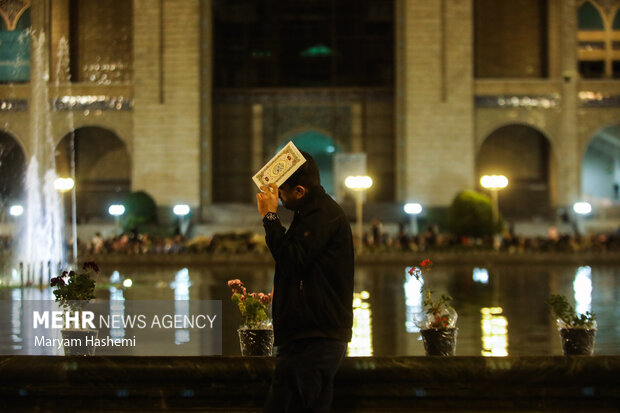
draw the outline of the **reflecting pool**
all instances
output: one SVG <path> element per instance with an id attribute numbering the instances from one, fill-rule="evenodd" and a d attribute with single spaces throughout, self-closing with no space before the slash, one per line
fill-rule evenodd
<path id="1" fill-rule="evenodd" d="M 453 305 L 459 314 L 458 325 L 457 355 L 505 356 L 510 355 L 561 355 L 561 347 L 555 321 L 551 319 L 544 302 L 551 293 L 564 293 L 579 311 L 592 311 L 597 315 L 598 327 L 594 354 L 603 355 L 620 354 L 620 267 L 603 265 L 536 265 L 495 265 L 486 267 L 463 265 L 437 265 L 423 277 L 425 284 L 438 294 L 447 293 L 453 297 Z M 96 295 L 98 300 L 113 300 L 110 310 L 121 313 L 129 300 L 176 300 L 182 302 L 201 300 L 222 300 L 222 351 L 224 355 L 240 355 L 237 331 L 241 320 L 239 312 L 230 300 L 231 293 L 226 281 L 235 278 L 240 278 L 251 292 L 271 292 L 273 267 L 265 265 L 239 265 L 188 267 L 160 266 L 103 266 Z M 415 321 L 415 315 L 421 311 L 422 301 L 419 282 L 407 274 L 408 267 L 402 265 L 374 266 L 366 265 L 355 268 L 354 334 L 348 350 L 351 356 L 390 355 L 407 356 L 424 355 L 424 350 Z M 11 312 L 0 320 L 0 354 L 23 354 L 21 324 L 23 320 L 19 310 L 19 300 L 54 299 L 50 289 L 24 288 L 2 288 L 0 292 L 0 300 L 10 303 Z M 201 355 L 201 346 L 195 343 L 202 338 L 187 330 L 152 345 L 151 354 Z M 126 329 L 112 332 L 119 337 L 132 333 Z M 97 354 L 107 354 L 102 348 Z"/>

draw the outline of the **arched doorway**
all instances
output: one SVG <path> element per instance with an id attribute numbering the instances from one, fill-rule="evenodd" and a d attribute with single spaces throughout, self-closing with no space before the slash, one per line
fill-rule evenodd
<path id="1" fill-rule="evenodd" d="M 582 166 L 582 193 L 584 197 L 594 203 L 603 204 L 613 201 L 619 202 L 620 168 L 620 125 L 612 125 L 604 128 L 595 134 L 590 141 L 584 154 Z"/>
<path id="2" fill-rule="evenodd" d="M 12 136 L 6 132 L 0 131 L 0 216 L 4 222 L 8 213 L 8 208 L 14 203 L 21 203 L 23 200 L 23 191 L 26 166 L 25 154 L 17 140 Z"/>
<path id="3" fill-rule="evenodd" d="M 278 149 L 278 151 L 282 149 L 287 142 L 292 141 L 298 149 L 308 152 L 313 157 L 317 164 L 320 172 L 321 182 L 322 185 L 328 193 L 333 195 L 334 187 L 334 174 L 333 159 L 335 154 L 341 151 L 340 147 L 329 137 L 315 130 L 309 130 L 304 132 L 294 134 L 285 140 Z"/>
<path id="4" fill-rule="evenodd" d="M 499 209 L 503 216 L 509 220 L 519 219 L 548 218 L 553 216 L 552 186 L 550 177 L 552 173 L 551 148 L 548 140 L 541 132 L 527 125 L 515 124 L 501 127 L 490 134 L 484 141 L 478 153 L 476 167 L 478 182 L 478 189 L 483 190 L 479 182 L 480 176 L 498 174 L 505 175 L 509 181 L 508 187 L 499 191 Z"/>
<path id="5" fill-rule="evenodd" d="M 68 177 L 72 175 L 71 162 L 72 147 L 75 149 L 76 205 L 78 222 L 85 222 L 90 220 L 108 217 L 108 208 L 110 204 L 121 202 L 131 188 L 131 160 L 125 144 L 119 137 L 112 132 L 100 127 L 82 127 L 64 136 L 58 145 L 56 151 L 56 169 L 59 177 Z"/>

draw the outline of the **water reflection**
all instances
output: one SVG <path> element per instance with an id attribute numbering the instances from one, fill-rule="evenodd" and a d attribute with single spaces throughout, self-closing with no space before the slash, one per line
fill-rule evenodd
<path id="1" fill-rule="evenodd" d="M 353 329 L 351 342 L 349 344 L 347 354 L 349 356 L 373 356 L 372 333 L 372 314 L 369 301 L 370 295 L 366 290 L 359 293 L 354 293 L 353 306 Z"/>
<path id="2" fill-rule="evenodd" d="M 14 289 L 11 293 L 12 304 L 11 321 L 11 339 L 13 344 L 12 349 L 15 350 L 20 350 L 22 347 L 22 340 L 23 342 L 22 333 L 22 289 Z"/>
<path id="3" fill-rule="evenodd" d="M 190 313 L 190 296 L 189 289 L 191 285 L 189 271 L 186 267 L 176 273 L 174 282 L 170 286 L 174 289 L 175 311 L 175 320 L 178 315 L 186 323 Z M 175 344 L 178 345 L 190 342 L 190 331 L 186 328 L 182 328 L 180 329 L 175 329 Z"/>
<path id="4" fill-rule="evenodd" d="M 405 325 L 407 333 L 418 333 L 420 330 L 416 322 L 416 316 L 422 312 L 422 308 L 423 298 L 421 290 L 424 281 L 421 273 L 419 276 L 419 281 L 416 277 L 409 275 L 410 266 L 405 269 L 405 278 L 406 280 L 404 284 L 406 311 L 406 320 Z"/>
<path id="5" fill-rule="evenodd" d="M 473 280 L 474 268 L 484 269 L 482 265 L 437 265 L 432 272 L 425 274 L 425 283 L 436 292 L 454 296 L 453 305 L 459 313 L 457 356 L 495 355 L 561 355 L 561 349 L 555 324 L 544 303 L 550 292 L 563 292 L 579 308 L 596 312 L 599 326 L 594 354 L 604 355 L 620 354 L 620 330 L 617 322 L 620 312 L 620 267 L 602 266 L 579 267 L 575 265 L 505 266 L 487 266 L 488 284 Z M 100 265 L 103 277 L 112 277 L 112 285 L 96 291 L 97 300 L 111 300 L 110 309 L 127 315 L 132 301 L 142 300 L 221 300 L 223 312 L 222 327 L 222 348 L 225 355 L 240 355 L 237 329 L 241 322 L 239 311 L 230 300 L 230 291 L 226 283 L 230 278 L 241 278 L 252 291 L 271 291 L 273 266 L 230 265 L 185 267 L 170 266 Z M 384 356 L 422 356 L 425 350 L 415 329 L 414 314 L 421 312 L 420 284 L 413 278 L 403 274 L 408 270 L 405 265 L 369 265 L 356 268 L 355 288 L 356 300 L 354 337 L 349 354 Z M 35 288 L 15 289 L 1 288 L 0 299 L 6 303 L 6 324 L 0 325 L 5 342 L 0 336 L 0 343 L 5 354 L 17 354 L 26 350 L 24 345 L 33 339 L 24 328 L 28 321 L 19 300 L 54 298 L 49 288 L 42 290 Z M 198 355 L 207 350 L 206 338 L 191 334 L 191 346 L 186 341 L 189 337 L 181 332 L 177 335 L 172 329 L 167 342 L 157 342 L 157 348 L 149 349 L 154 354 L 164 348 L 168 354 Z M 130 278 L 134 280 L 133 287 L 124 289 L 114 280 L 121 282 Z M 188 310 L 179 306 L 173 310 L 181 316 Z M 134 335 L 126 325 L 125 337 Z M 124 334 L 120 328 L 115 334 Z"/>
<path id="6" fill-rule="evenodd" d="M 592 304 L 592 269 L 588 266 L 582 266 L 577 269 L 574 281 L 573 282 L 573 287 L 577 313 L 585 314 L 587 312 L 591 312 Z"/>
<path id="7" fill-rule="evenodd" d="M 110 284 L 112 284 L 109 289 L 110 295 L 110 316 L 112 320 L 124 320 L 125 312 L 125 303 L 124 292 L 122 288 L 115 288 L 121 281 L 121 276 L 118 271 L 114 271 L 110 277 Z M 124 322 L 116 323 L 112 322 L 110 329 L 110 337 L 113 339 L 121 339 L 125 337 L 125 333 Z"/>
<path id="8" fill-rule="evenodd" d="M 489 283 L 489 273 L 487 269 L 485 268 L 480 268 L 476 267 L 473 269 L 473 273 L 472 277 L 474 282 L 477 282 L 485 285 Z"/>
<path id="9" fill-rule="evenodd" d="M 508 321 L 502 314 L 504 310 L 500 307 L 485 307 L 480 309 L 481 317 L 482 343 L 482 348 L 481 355 L 487 357 L 502 357 L 508 355 Z"/>

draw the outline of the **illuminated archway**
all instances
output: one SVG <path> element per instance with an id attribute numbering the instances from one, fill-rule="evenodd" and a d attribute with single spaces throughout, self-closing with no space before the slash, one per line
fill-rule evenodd
<path id="1" fill-rule="evenodd" d="M 120 202 L 131 189 L 131 159 L 125 144 L 116 134 L 104 128 L 88 126 L 76 129 L 73 133 L 66 134 L 59 143 L 56 152 L 56 169 L 59 176 L 63 177 L 72 175 L 72 148 L 74 148 L 77 215 L 78 220 L 85 221 L 95 218 L 108 217 L 107 209 L 110 204 Z"/>
<path id="2" fill-rule="evenodd" d="M 554 196 L 552 175 L 554 171 L 550 144 L 546 136 L 536 129 L 530 126 L 521 124 L 514 124 L 501 127 L 489 134 L 482 144 L 477 155 L 476 170 L 478 179 L 484 175 L 502 174 L 510 180 L 507 188 L 501 190 L 499 198 L 500 211 L 508 219 L 530 219 L 536 217 L 550 217 L 553 213 Z M 478 190 L 482 189 L 478 181 Z"/>
<path id="3" fill-rule="evenodd" d="M 24 152 L 17 140 L 13 136 L 6 132 L 0 130 L 0 216 L 4 216 L 7 209 L 12 203 L 18 203 L 22 201 L 23 195 L 24 179 L 26 167 L 26 160 Z"/>
<path id="4" fill-rule="evenodd" d="M 619 193 L 620 177 L 620 124 L 606 127 L 602 129 L 593 136 L 588 145 L 583 157 L 581 178 L 582 176 L 582 193 L 584 197 L 596 203 L 598 201 L 618 201 L 620 197 Z"/>
<path id="5" fill-rule="evenodd" d="M 308 130 L 290 136 L 283 141 L 277 151 L 281 150 L 288 141 L 292 141 L 298 149 L 308 152 L 313 157 L 317 164 L 320 172 L 321 184 L 329 194 L 333 194 L 334 186 L 334 170 L 333 163 L 334 155 L 341 151 L 339 145 L 330 138 L 322 133 L 315 130 Z"/>

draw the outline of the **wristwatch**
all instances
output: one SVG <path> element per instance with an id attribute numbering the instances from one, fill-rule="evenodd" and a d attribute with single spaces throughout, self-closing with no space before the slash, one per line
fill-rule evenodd
<path id="1" fill-rule="evenodd" d="M 263 222 L 271 222 L 277 220 L 278 218 L 277 214 L 274 212 L 268 212 L 263 218 Z"/>

